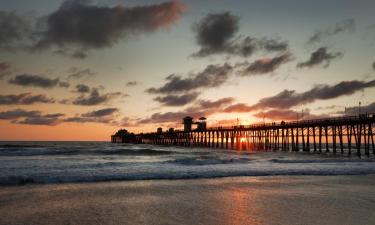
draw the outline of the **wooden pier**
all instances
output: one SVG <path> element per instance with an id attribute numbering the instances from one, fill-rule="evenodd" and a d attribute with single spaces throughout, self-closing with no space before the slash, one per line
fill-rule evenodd
<path id="1" fill-rule="evenodd" d="M 362 114 L 357 116 L 337 117 L 333 118 L 285 122 L 275 123 L 277 122 L 226 127 L 210 127 L 202 129 L 182 130 L 171 130 L 163 132 L 148 133 L 137 134 L 136 138 L 139 143 L 165 145 L 174 145 L 190 147 L 205 147 L 244 150 L 261 151 L 279 151 L 310 152 L 353 155 L 362 156 L 375 156 L 374 138 L 375 114 Z"/>

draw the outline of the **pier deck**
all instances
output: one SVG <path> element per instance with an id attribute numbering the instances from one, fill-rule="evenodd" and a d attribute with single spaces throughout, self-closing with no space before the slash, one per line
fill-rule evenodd
<path id="1" fill-rule="evenodd" d="M 204 129 L 194 129 L 189 131 L 181 130 L 175 130 L 163 132 L 147 133 L 136 134 L 137 141 L 141 143 L 154 144 L 187 146 L 198 147 L 196 146 L 242 150 L 265 151 L 297 151 L 325 153 L 337 153 L 350 155 L 355 154 L 359 156 L 363 155 L 370 156 L 375 156 L 374 139 L 375 114 L 362 114 L 357 116 L 351 116 L 298 121 L 265 123 L 249 125 L 244 125 L 225 127 L 208 127 Z"/>

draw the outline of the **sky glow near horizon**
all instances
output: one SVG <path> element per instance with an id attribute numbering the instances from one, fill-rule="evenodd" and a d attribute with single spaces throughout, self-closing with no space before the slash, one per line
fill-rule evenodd
<path id="1" fill-rule="evenodd" d="M 0 140 L 109 140 L 109 136 L 121 127 L 134 132 L 154 131 L 158 127 L 179 127 L 183 116 L 191 115 L 195 117 L 206 116 L 210 126 L 263 122 L 263 115 L 267 121 L 293 120 L 304 110 L 304 118 L 314 118 L 343 115 L 346 107 L 348 115 L 358 113 L 358 102 L 361 102 L 362 112 L 375 112 L 375 18 L 373 14 L 375 1 L 298 1 L 131 1 L 119 0 L 93 1 L 71 0 L 65 1 L 29 0 L 0 1 Z"/>

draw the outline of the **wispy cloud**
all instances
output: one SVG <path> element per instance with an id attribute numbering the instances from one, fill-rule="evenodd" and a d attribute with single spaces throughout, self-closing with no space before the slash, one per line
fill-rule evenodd
<path id="1" fill-rule="evenodd" d="M 34 95 L 30 93 L 22 93 L 22 94 L 15 95 L 17 94 L 4 95 L 0 95 L 0 105 L 29 105 L 37 103 L 53 103 L 56 101 L 52 98 L 50 98 L 45 95 L 40 94 L 38 95 Z"/>
<path id="2" fill-rule="evenodd" d="M 156 88 L 150 88 L 145 91 L 152 94 L 162 94 L 181 93 L 195 90 L 203 88 L 211 88 L 218 87 L 224 84 L 228 79 L 232 70 L 232 66 L 226 63 L 222 65 L 209 65 L 202 71 L 198 73 L 193 74 L 189 77 L 184 78 L 178 75 L 173 74 L 167 77 L 166 80 L 167 81 L 162 87 Z"/>
<path id="3" fill-rule="evenodd" d="M 327 28 L 316 31 L 309 39 L 307 43 L 308 44 L 313 44 L 321 42 L 322 40 L 331 36 L 337 35 L 341 33 L 348 32 L 352 32 L 355 30 L 356 24 L 354 19 L 345 19 L 347 20 L 343 20 L 335 24 L 334 26 L 328 27 Z"/>
<path id="4" fill-rule="evenodd" d="M 265 74 L 273 72 L 277 69 L 282 65 L 292 60 L 292 58 L 291 54 L 287 53 L 271 58 L 263 58 L 250 63 L 244 62 L 246 63 L 239 64 L 239 67 L 246 67 L 238 72 L 242 76 L 249 76 Z"/>
<path id="5" fill-rule="evenodd" d="M 326 47 L 322 47 L 311 53 L 311 54 L 310 58 L 307 61 L 298 63 L 297 66 L 299 68 L 307 67 L 310 68 L 315 66 L 322 65 L 322 63 L 325 68 L 328 67 L 330 65 L 331 61 L 341 57 L 344 55 L 342 52 L 337 52 L 329 53 Z"/>
<path id="6" fill-rule="evenodd" d="M 262 110 L 270 108 L 277 109 L 288 109 L 295 106 L 306 104 L 314 102 L 318 100 L 323 100 L 334 99 L 338 97 L 343 96 L 351 95 L 358 91 L 368 88 L 375 87 L 375 80 L 367 81 L 360 81 L 355 80 L 351 81 L 345 81 L 338 83 L 334 85 L 317 85 L 313 88 L 304 92 L 298 93 L 294 90 L 285 90 L 279 93 L 274 96 L 268 97 L 263 98 L 253 105 L 240 104 L 236 104 L 226 107 L 223 112 L 249 112 L 258 110 Z"/>
<path id="7" fill-rule="evenodd" d="M 60 103 L 65 104 L 69 104 L 87 106 L 99 105 L 108 103 L 114 99 L 120 97 L 124 97 L 128 96 L 120 92 L 113 92 L 101 94 L 98 88 L 92 88 L 90 92 L 88 93 L 84 92 L 83 94 L 81 91 L 81 95 L 73 99 L 65 99 L 61 101 L 60 102 Z"/>

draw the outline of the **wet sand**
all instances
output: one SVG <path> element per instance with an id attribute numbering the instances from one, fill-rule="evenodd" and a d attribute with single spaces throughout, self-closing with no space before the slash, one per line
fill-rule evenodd
<path id="1" fill-rule="evenodd" d="M 104 224 L 182 224 L 236 224 L 240 225 L 249 224 L 318 225 L 323 224 L 336 225 L 344 225 L 356 224 L 366 225 L 375 224 L 375 175 L 365 175 L 361 176 L 288 176 L 266 177 L 238 177 L 214 179 L 129 181 L 73 184 L 33 185 L 0 187 L 0 225 L 7 225 L 19 224 L 24 225 L 30 224 L 41 225 L 79 224 L 83 225 Z"/>

